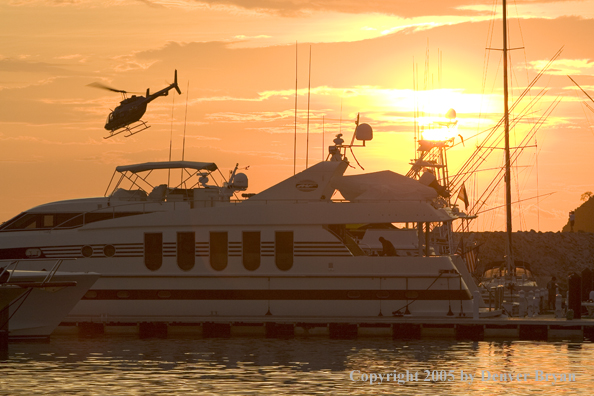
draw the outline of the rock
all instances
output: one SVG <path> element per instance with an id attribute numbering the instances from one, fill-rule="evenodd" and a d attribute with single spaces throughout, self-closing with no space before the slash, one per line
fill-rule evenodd
<path id="1" fill-rule="evenodd" d="M 594 258 L 591 254 L 594 250 L 594 233 L 590 232 L 576 233 L 563 232 L 559 233 L 548 232 L 544 233 L 528 232 L 515 232 L 513 236 L 513 248 L 515 260 L 528 262 L 534 274 L 540 280 L 539 284 L 543 287 L 553 274 L 558 278 L 564 279 L 573 272 L 580 272 L 586 268 L 594 269 Z M 478 271 L 482 273 L 484 266 L 494 261 L 502 261 L 505 253 L 505 232 L 479 232 L 481 233 L 456 233 L 456 245 L 463 234 L 466 247 L 480 246 L 478 252 Z M 594 203 L 594 198 L 588 201 Z"/>

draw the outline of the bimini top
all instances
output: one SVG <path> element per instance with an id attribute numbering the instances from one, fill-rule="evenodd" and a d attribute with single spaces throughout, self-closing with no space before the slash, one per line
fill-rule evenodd
<path id="1" fill-rule="evenodd" d="M 198 162 L 188 161 L 166 161 L 164 162 L 150 162 L 139 164 L 120 166 L 116 167 L 116 171 L 122 173 L 128 171 L 134 173 L 158 169 L 176 169 L 185 168 L 199 170 L 203 170 L 214 171 L 218 169 L 215 163 Z"/>

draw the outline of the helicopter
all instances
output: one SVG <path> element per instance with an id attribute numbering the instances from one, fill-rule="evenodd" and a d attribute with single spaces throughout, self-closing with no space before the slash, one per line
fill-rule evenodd
<path id="1" fill-rule="evenodd" d="M 177 70 L 175 70 L 174 78 L 174 82 L 165 88 L 152 94 L 147 87 L 146 97 L 133 95 L 127 98 L 127 94 L 132 92 L 116 89 L 97 82 L 88 84 L 88 86 L 103 89 L 122 94 L 123 99 L 120 103 L 109 115 L 104 128 L 111 133 L 103 139 L 110 138 L 124 132 L 129 133 L 124 137 L 128 137 L 149 128 L 145 121 L 140 119 L 146 111 L 148 103 L 161 96 L 167 96 L 170 90 L 175 89 L 181 96 L 181 91 L 177 82 Z"/>

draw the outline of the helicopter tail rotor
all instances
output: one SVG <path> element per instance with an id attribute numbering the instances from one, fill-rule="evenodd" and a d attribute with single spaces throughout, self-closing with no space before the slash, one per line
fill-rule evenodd
<path id="1" fill-rule="evenodd" d="M 175 70 L 174 78 L 174 82 L 173 85 L 177 92 L 181 95 L 181 91 L 178 85 L 177 76 L 177 70 Z"/>

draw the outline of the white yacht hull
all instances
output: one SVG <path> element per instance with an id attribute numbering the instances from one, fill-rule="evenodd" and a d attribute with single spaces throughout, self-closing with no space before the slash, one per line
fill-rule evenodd
<path id="1" fill-rule="evenodd" d="M 99 278 L 99 274 L 79 273 L 67 273 L 57 272 L 52 279 L 53 282 L 76 282 L 75 286 L 55 287 L 40 287 L 28 288 L 24 294 L 13 302 L 9 309 L 9 338 L 44 338 L 49 337 L 56 327 L 63 321 L 66 316 L 80 301 L 83 296 Z M 15 274 L 10 280 L 14 282 L 21 282 L 25 280 L 40 282 L 44 279 L 42 273 L 35 277 L 25 271 L 15 271 L 25 275 L 21 276 Z"/>
<path id="2" fill-rule="evenodd" d="M 225 317 L 263 318 L 273 316 L 298 319 L 302 317 L 374 317 L 408 313 L 418 316 L 445 316 L 450 312 L 455 315 L 472 313 L 472 302 L 469 290 L 450 257 L 364 257 L 312 257 L 296 261 L 291 275 L 275 273 L 273 259 L 264 260 L 258 274 L 245 274 L 239 257 L 230 261 L 224 274 L 209 271 L 208 258 L 197 260 L 196 268 L 181 275 L 174 259 L 165 260 L 158 276 L 145 269 L 141 258 L 82 259 L 64 263 L 62 269 L 75 271 L 103 271 L 102 277 L 62 321 L 69 322 L 96 322 L 119 323 L 160 322 L 196 323 L 210 316 L 214 322 Z"/>

